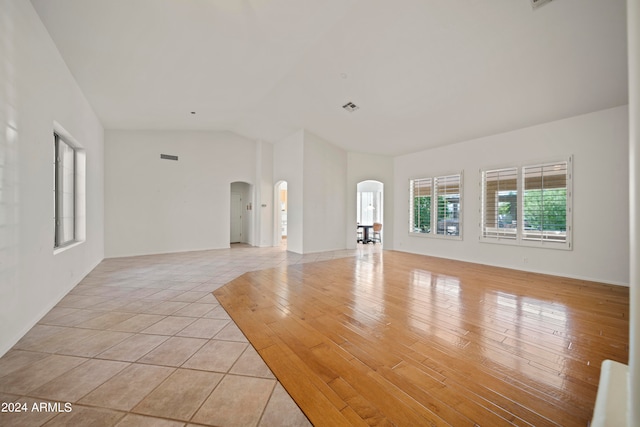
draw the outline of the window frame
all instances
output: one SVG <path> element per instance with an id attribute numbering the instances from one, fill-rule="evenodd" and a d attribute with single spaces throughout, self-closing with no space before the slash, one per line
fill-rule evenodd
<path id="1" fill-rule="evenodd" d="M 480 169 L 480 204 L 479 241 L 484 243 L 511 245 L 566 250 L 573 250 L 572 208 L 573 202 L 573 155 L 561 159 L 531 163 Z M 541 230 L 541 238 L 537 239 L 525 236 L 526 219 L 525 210 L 525 170 L 538 167 L 542 168 L 566 163 L 566 185 L 565 238 L 561 241 L 550 238 L 544 238 L 544 230 Z M 498 235 L 487 235 L 486 225 L 487 223 L 486 174 L 492 172 L 510 170 L 516 169 L 517 182 L 516 187 L 517 208 L 516 233 L 514 238 Z M 545 189 L 544 185 L 541 190 Z"/>
<path id="2" fill-rule="evenodd" d="M 493 242 L 497 240 L 506 240 L 512 242 L 518 239 L 520 214 L 521 213 L 519 180 L 520 168 L 516 166 L 510 166 L 506 167 L 502 167 L 480 170 L 480 238 Z M 504 172 L 506 177 L 515 176 L 516 184 L 515 188 L 516 208 L 516 226 L 513 233 L 500 230 L 499 196 L 500 190 L 500 174 Z M 498 226 L 490 227 L 490 231 L 486 232 L 487 218 L 486 200 L 487 190 L 487 173 L 496 173 L 498 174 L 496 196 L 492 202 L 494 218 L 493 222 Z M 491 232 L 491 236 L 486 234 Z M 510 181 L 506 179 L 503 181 Z M 513 192 L 514 190 L 508 190 Z"/>
<path id="3" fill-rule="evenodd" d="M 54 122 L 53 139 L 53 211 L 54 222 L 53 251 L 54 255 L 86 241 L 86 152 L 79 143 L 56 122 Z M 64 144 L 65 148 L 72 152 L 72 159 L 70 163 L 73 170 L 65 173 L 62 163 L 60 144 Z M 71 178 L 72 182 L 67 188 L 66 195 L 70 193 L 68 189 L 72 188 L 72 200 L 65 199 L 65 189 L 64 180 Z M 63 232 L 65 227 L 64 217 L 67 221 L 67 230 L 72 229 L 71 237 L 63 238 Z"/>
<path id="4" fill-rule="evenodd" d="M 409 226 L 408 233 L 415 235 L 426 235 L 432 232 L 433 219 L 434 215 L 433 210 L 433 177 L 426 177 L 424 178 L 409 179 Z M 415 206 L 414 201 L 416 197 L 415 195 L 415 183 L 420 181 L 419 188 L 428 188 L 428 195 L 418 195 L 417 197 L 429 197 L 428 231 L 424 232 L 420 231 L 415 231 Z"/>
<path id="5" fill-rule="evenodd" d="M 409 183 L 408 187 L 409 193 L 409 209 L 408 232 L 408 236 L 414 236 L 452 240 L 463 240 L 463 221 L 464 207 L 463 200 L 464 196 L 463 183 L 463 171 L 453 173 L 409 179 Z M 459 206 L 457 216 L 457 234 L 439 233 L 438 226 L 438 200 L 441 195 L 438 190 L 438 184 L 439 180 L 447 180 L 453 177 L 457 177 L 458 192 L 459 198 Z M 429 232 L 424 232 L 415 231 L 415 216 L 414 212 L 415 208 L 415 194 L 414 196 L 415 184 L 418 181 L 429 182 L 430 194 L 424 197 L 430 197 L 430 209 Z"/>

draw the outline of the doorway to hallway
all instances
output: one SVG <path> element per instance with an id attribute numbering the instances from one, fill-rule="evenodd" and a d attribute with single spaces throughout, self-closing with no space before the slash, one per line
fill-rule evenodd
<path id="1" fill-rule="evenodd" d="M 356 238 L 359 243 L 383 243 L 383 227 L 382 227 L 384 216 L 383 202 L 384 184 L 381 182 L 373 180 L 367 180 L 357 183 L 356 214 Z"/>
<path id="2" fill-rule="evenodd" d="M 237 192 L 231 192 L 231 202 L 230 209 L 231 207 L 230 218 L 230 243 L 240 243 L 242 240 L 242 195 Z"/>
<path id="3" fill-rule="evenodd" d="M 230 243 L 247 243 L 251 244 L 251 240 L 252 196 L 252 186 L 245 182 L 233 182 L 230 186 L 230 235 L 229 239 Z"/>
<path id="4" fill-rule="evenodd" d="M 286 245 L 287 241 L 288 227 L 288 194 L 287 187 L 288 185 L 286 181 L 279 181 L 275 187 L 275 216 L 274 214 L 275 222 L 275 234 L 274 245 L 277 246 Z"/>

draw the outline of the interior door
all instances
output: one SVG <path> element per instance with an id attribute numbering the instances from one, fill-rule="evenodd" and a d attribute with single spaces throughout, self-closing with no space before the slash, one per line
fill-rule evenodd
<path id="1" fill-rule="evenodd" d="M 230 242 L 235 243 L 242 242 L 242 198 L 240 193 L 232 192 L 231 195 L 231 213 L 230 236 Z"/>

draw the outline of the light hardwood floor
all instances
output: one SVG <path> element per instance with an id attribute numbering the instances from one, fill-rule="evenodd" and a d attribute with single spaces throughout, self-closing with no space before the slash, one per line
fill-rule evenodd
<path id="1" fill-rule="evenodd" d="M 629 288 L 516 271 L 390 251 L 246 273 L 213 293 L 313 424 L 320 426 L 357 425 L 425 425 L 486 426 L 517 425 L 552 426 L 585 426 L 591 418 L 602 360 L 607 359 L 628 363 Z"/>

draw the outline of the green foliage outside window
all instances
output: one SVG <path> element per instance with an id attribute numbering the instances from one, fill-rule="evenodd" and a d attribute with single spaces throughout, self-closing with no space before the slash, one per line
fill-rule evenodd
<path id="1" fill-rule="evenodd" d="M 457 219 L 456 210 L 452 209 L 450 205 L 459 201 L 459 195 L 455 195 L 441 196 L 438 197 L 438 220 Z"/>
<path id="2" fill-rule="evenodd" d="M 528 190 L 524 191 L 524 207 L 525 229 L 531 229 L 545 231 L 566 231 L 566 219 L 567 191 L 565 187 L 560 189 Z"/>
<path id="3" fill-rule="evenodd" d="M 414 231 L 426 233 L 430 232 L 431 226 L 431 196 L 423 196 L 419 197 L 414 197 Z"/>

